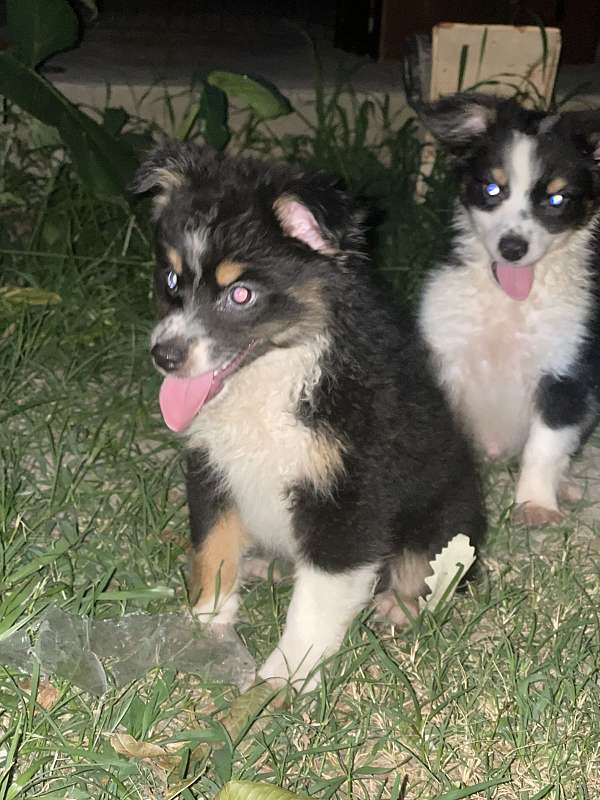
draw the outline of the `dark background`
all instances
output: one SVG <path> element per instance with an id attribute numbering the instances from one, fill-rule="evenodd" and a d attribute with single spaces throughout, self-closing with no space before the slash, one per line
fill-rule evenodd
<path id="1" fill-rule="evenodd" d="M 416 32 L 427 32 L 439 21 L 528 25 L 542 24 L 561 28 L 563 36 L 562 63 L 581 64 L 594 62 L 600 35 L 600 0 L 498 0 L 494 2 L 483 0 L 99 0 L 98 5 L 102 19 L 112 25 L 143 26 L 145 20 L 159 21 L 167 27 L 187 20 L 193 28 L 195 18 L 210 18 L 211 24 L 235 25 L 236 17 L 253 18 L 256 24 L 267 29 L 284 19 L 307 30 L 316 40 L 324 39 L 347 51 L 370 56 L 379 60 L 394 60 L 400 57 L 405 37 Z M 70 0 L 84 22 L 88 23 L 88 13 L 80 0 Z M 0 0 L 0 24 L 4 24 L 6 0 Z"/>

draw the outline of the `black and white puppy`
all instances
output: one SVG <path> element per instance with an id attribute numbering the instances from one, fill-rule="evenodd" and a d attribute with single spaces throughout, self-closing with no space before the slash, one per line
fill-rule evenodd
<path id="1" fill-rule="evenodd" d="M 288 166 L 223 156 L 190 144 L 168 144 L 154 152 L 140 170 L 136 189 L 156 191 L 157 253 L 156 288 L 163 316 L 150 337 L 154 362 L 165 377 L 159 396 L 167 425 L 182 434 L 188 453 L 187 488 L 194 550 L 192 574 L 198 599 L 194 611 L 217 624 L 234 621 L 244 552 L 252 543 L 295 564 L 295 584 L 283 636 L 259 673 L 262 678 L 316 685 L 315 665 L 338 648 L 353 617 L 368 603 L 377 587 L 380 607 L 398 621 L 403 619 L 400 607 L 391 607 L 395 591 L 414 609 L 429 570 L 428 561 L 459 531 L 478 543 L 485 524 L 469 445 L 455 427 L 442 393 L 430 376 L 417 338 L 402 331 L 392 309 L 371 283 L 361 227 L 346 195 L 321 175 L 308 175 Z"/>
<path id="2" fill-rule="evenodd" d="M 461 186 L 454 219 L 456 235 L 450 258 L 431 273 L 420 306 L 420 328 L 435 354 L 442 387 L 476 443 L 491 458 L 521 455 L 521 467 L 516 494 L 516 519 L 532 525 L 556 522 L 561 518 L 557 498 L 576 499 L 577 489 L 564 482 L 571 457 L 593 429 L 600 410 L 600 242 L 598 236 L 600 197 L 600 111 L 551 114 L 523 109 L 516 101 L 465 93 L 445 98 L 423 110 L 423 121 L 454 158 Z"/>

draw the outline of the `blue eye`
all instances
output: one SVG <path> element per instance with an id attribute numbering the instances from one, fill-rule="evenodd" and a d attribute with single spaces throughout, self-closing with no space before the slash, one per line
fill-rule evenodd
<path id="1" fill-rule="evenodd" d="M 500 195 L 501 189 L 499 185 L 495 183 L 491 182 L 485 186 L 485 191 L 488 196 L 493 197 Z"/>
<path id="2" fill-rule="evenodd" d="M 178 286 L 178 278 L 177 274 L 174 270 L 170 270 L 167 275 L 166 281 L 167 287 L 170 291 L 175 291 Z"/>
<path id="3" fill-rule="evenodd" d="M 564 195 L 558 193 L 549 196 L 548 201 L 551 206 L 557 207 L 563 204 L 564 200 Z"/>

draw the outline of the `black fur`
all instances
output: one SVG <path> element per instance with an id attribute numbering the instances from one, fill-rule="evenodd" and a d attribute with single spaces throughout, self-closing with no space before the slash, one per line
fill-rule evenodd
<path id="1" fill-rule="evenodd" d="M 465 315 L 460 308 L 460 326 L 449 316 L 442 322 L 431 312 L 422 312 L 422 323 L 431 343 L 435 337 L 439 365 L 453 362 L 455 386 L 447 376 L 444 385 L 451 396 L 464 398 L 456 409 L 480 447 L 492 456 L 526 454 L 517 492 L 517 502 L 537 508 L 530 516 L 534 524 L 558 519 L 555 499 L 569 456 L 586 440 L 600 414 L 600 111 L 550 113 L 525 108 L 514 100 L 476 94 L 451 95 L 423 109 L 422 119 L 447 150 L 460 181 L 460 202 L 456 209 L 457 237 L 454 251 L 440 271 L 432 274 L 421 305 L 424 310 L 436 287 L 444 287 L 450 265 L 459 277 L 448 291 L 448 305 L 456 303 L 456 292 L 471 292 L 474 282 L 478 288 L 471 305 L 474 331 L 489 323 L 496 340 L 478 348 L 478 337 L 451 352 L 441 343 L 444 330 L 451 338 L 459 327 L 465 328 Z M 514 435 L 502 431 L 503 441 L 489 442 L 497 433 L 473 407 L 488 408 L 493 419 L 496 388 L 515 398 Z M 532 271 L 533 281 L 525 297 L 512 296 L 508 307 L 498 279 L 498 262 L 505 261 Z M 460 369 L 461 361 L 488 365 L 469 386 Z M 525 167 L 520 180 L 512 158 L 518 146 Z M 480 281 L 481 274 L 491 270 L 498 286 Z M 548 429 L 542 446 L 536 416 Z M 556 357 L 547 341 L 556 329 Z M 527 422 L 528 435 L 523 438 L 523 419 Z M 512 364 L 514 378 L 508 374 L 506 364 Z M 507 202 L 514 187 L 513 205 Z M 478 392 L 478 404 L 471 399 Z"/>
<path id="2" fill-rule="evenodd" d="M 444 399 L 431 376 L 423 347 L 408 320 L 401 320 L 385 295 L 375 286 L 366 261 L 360 218 L 347 196 L 326 176 L 303 173 L 291 167 L 223 156 L 188 145 L 170 145 L 153 154 L 139 175 L 138 189 L 158 188 L 168 195 L 159 202 L 157 287 L 163 314 L 178 313 L 182 309 L 212 337 L 216 358 L 227 357 L 254 342 L 254 348 L 238 370 L 238 375 L 275 349 L 291 349 L 326 337 L 329 343 L 320 356 L 320 377 L 316 386 L 306 386 L 292 412 L 301 424 L 340 447 L 343 469 L 321 485 L 304 476 L 284 487 L 299 560 L 336 574 L 365 565 L 375 565 L 381 575 L 387 574 L 390 561 L 410 552 L 433 557 L 455 533 L 466 533 L 476 545 L 482 537 L 485 523 L 479 487 L 469 446 L 453 422 Z M 220 512 L 237 504 L 225 475 L 208 463 L 206 452 L 191 454 L 187 483 L 193 542 L 199 546 Z M 318 251 L 285 233 L 273 207 L 281 196 L 297 198 L 314 215 L 329 252 Z M 223 289 L 216 284 L 215 269 L 225 259 L 246 265 L 241 281 L 256 292 L 256 302 L 249 312 L 230 314 L 223 308 Z M 194 265 L 185 262 L 184 234 L 198 225 L 206 232 L 201 258 L 202 278 L 194 280 Z M 169 247 L 184 255 L 181 287 L 176 296 L 165 289 Z M 247 426 L 260 419 L 261 408 L 259 399 Z M 169 188 L 165 170 L 176 176 Z M 265 489 L 258 483 L 257 496 Z"/>

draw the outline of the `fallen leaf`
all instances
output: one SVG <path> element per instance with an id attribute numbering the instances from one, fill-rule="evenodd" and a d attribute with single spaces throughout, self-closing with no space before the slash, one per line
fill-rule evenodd
<path id="1" fill-rule="evenodd" d="M 0 288 L 0 300 L 16 305 L 24 304 L 27 305 L 54 305 L 61 302 L 61 296 L 54 292 L 35 287 L 24 287 L 4 286 Z"/>
<path id="2" fill-rule="evenodd" d="M 59 695 L 58 689 L 53 685 L 49 683 L 41 682 L 38 688 L 36 702 L 43 708 L 47 710 L 54 705 Z"/>
<path id="3" fill-rule="evenodd" d="M 166 749 L 150 742 L 144 742 L 137 740 L 129 734 L 123 733 L 115 733 L 110 738 L 111 745 L 116 752 L 122 755 L 132 758 L 138 758 L 146 761 L 153 766 L 158 766 L 167 771 L 172 769 L 179 764 L 180 759 L 178 755 L 174 755 Z"/>
<path id="4" fill-rule="evenodd" d="M 235 698 L 227 712 L 220 718 L 220 722 L 224 726 L 232 740 L 236 741 L 248 725 L 255 724 L 266 707 L 271 706 L 285 693 L 280 690 L 274 689 L 267 683 L 262 683 L 252 687 Z M 192 751 L 191 757 L 193 761 L 205 759 L 209 754 L 212 746 L 204 741 Z"/>

